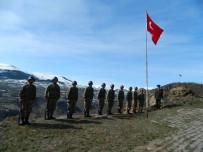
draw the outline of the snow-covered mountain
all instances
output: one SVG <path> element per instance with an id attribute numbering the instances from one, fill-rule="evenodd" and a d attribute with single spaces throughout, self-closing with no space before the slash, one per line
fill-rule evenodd
<path id="1" fill-rule="evenodd" d="M 58 77 L 59 83 L 61 84 L 70 85 L 72 81 L 63 76 L 56 75 L 52 74 L 44 74 L 39 72 L 35 72 L 31 73 L 25 72 L 22 70 L 12 65 L 0 63 L 0 79 L 8 79 L 23 80 L 27 80 L 27 79 L 30 75 L 35 77 L 37 81 L 51 81 L 55 76 Z"/>

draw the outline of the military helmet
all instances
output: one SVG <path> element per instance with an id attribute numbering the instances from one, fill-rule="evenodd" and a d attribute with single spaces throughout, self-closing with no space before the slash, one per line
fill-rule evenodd
<path id="1" fill-rule="evenodd" d="M 92 84 L 93 86 L 93 82 L 91 80 L 90 82 L 89 80 L 88 85 Z"/>
<path id="2" fill-rule="evenodd" d="M 124 88 L 123 84 L 122 86 L 121 84 L 120 88 Z"/>
<path id="3" fill-rule="evenodd" d="M 132 90 L 132 87 L 129 87 L 129 90 Z"/>
<path id="4" fill-rule="evenodd" d="M 101 86 L 106 86 L 105 82 L 104 84 L 103 82 Z"/>
<path id="5" fill-rule="evenodd" d="M 52 82 L 55 80 L 59 81 L 57 80 L 59 79 L 55 76 L 52 80 Z"/>
<path id="6" fill-rule="evenodd" d="M 109 87 L 113 88 L 114 86 L 114 84 L 110 84 L 112 85 Z"/>
<path id="7" fill-rule="evenodd" d="M 73 81 L 72 84 L 73 85 L 77 85 L 77 81 Z"/>
<path id="8" fill-rule="evenodd" d="M 28 78 L 28 82 L 29 80 L 33 80 L 34 83 L 35 79 L 33 76 L 29 76 Z"/>
<path id="9" fill-rule="evenodd" d="M 138 87 L 136 87 L 133 89 L 138 90 Z"/>

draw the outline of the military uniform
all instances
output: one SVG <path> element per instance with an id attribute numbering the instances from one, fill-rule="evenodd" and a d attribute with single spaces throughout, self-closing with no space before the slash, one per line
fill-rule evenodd
<path id="1" fill-rule="evenodd" d="M 102 84 L 102 88 L 99 90 L 98 97 L 99 102 L 98 113 L 100 115 L 102 115 L 102 111 L 104 106 L 106 95 L 105 84 Z"/>
<path id="2" fill-rule="evenodd" d="M 21 104 L 20 110 L 21 108 L 21 119 L 22 123 L 21 123 L 22 125 L 29 124 L 27 125 L 31 124 L 29 122 L 29 118 L 32 111 L 32 107 L 33 103 L 36 98 L 36 86 L 32 84 L 35 81 L 33 77 L 29 77 L 28 80 L 29 84 L 24 85 L 20 91 L 19 95 Z M 29 81 L 33 80 L 32 81 L 32 82 Z"/>
<path id="3" fill-rule="evenodd" d="M 135 114 L 136 112 L 138 100 L 138 96 L 137 89 L 139 88 L 136 87 L 133 94 L 135 94 L 133 96 L 134 98 L 133 111 Z"/>
<path id="4" fill-rule="evenodd" d="M 107 97 L 108 103 L 107 114 L 110 115 L 114 113 L 111 113 L 111 110 L 113 106 L 115 97 L 115 91 L 113 90 L 114 86 L 115 85 L 111 85 L 111 88 L 108 92 Z"/>
<path id="5" fill-rule="evenodd" d="M 75 80 L 73 83 L 73 86 L 69 89 L 67 93 L 67 97 L 68 101 L 67 101 L 69 106 L 68 107 L 67 117 L 72 119 L 72 116 L 78 99 L 78 88 L 76 87 L 77 83 Z"/>
<path id="6" fill-rule="evenodd" d="M 45 91 L 45 97 L 47 100 L 47 107 L 48 115 L 48 119 L 54 119 L 53 115 L 53 111 L 54 112 L 56 108 L 56 104 L 58 100 L 60 97 L 60 88 L 58 84 L 54 83 L 53 83 L 49 85 L 48 86 Z M 53 80 L 54 82 L 54 79 Z M 58 79 L 57 80 L 58 82 Z"/>
<path id="7" fill-rule="evenodd" d="M 127 113 L 130 114 L 130 110 L 132 106 L 132 98 L 133 100 L 132 93 L 132 87 L 130 87 L 128 92 L 127 93 L 126 97 L 127 101 Z"/>
<path id="8" fill-rule="evenodd" d="M 92 84 L 93 84 L 91 80 L 89 83 L 89 86 L 85 89 L 84 94 L 84 116 L 86 117 L 90 117 L 89 113 L 90 107 L 91 109 L 91 104 L 93 99 L 94 93 L 94 89 L 93 91 Z"/>
<path id="9" fill-rule="evenodd" d="M 160 85 L 157 85 L 158 88 L 155 92 L 156 105 L 156 109 L 160 109 L 161 105 L 161 99 L 163 99 L 163 91 L 164 90 L 160 89 Z"/>
<path id="10" fill-rule="evenodd" d="M 122 113 L 123 102 L 125 97 L 124 92 L 123 90 L 124 86 L 121 86 L 119 91 L 118 94 L 118 98 L 117 96 L 118 102 L 118 113 Z"/>
<path id="11" fill-rule="evenodd" d="M 143 90 L 138 94 L 139 108 L 139 112 L 142 113 L 143 111 L 142 112 L 143 109 L 145 97 Z"/>

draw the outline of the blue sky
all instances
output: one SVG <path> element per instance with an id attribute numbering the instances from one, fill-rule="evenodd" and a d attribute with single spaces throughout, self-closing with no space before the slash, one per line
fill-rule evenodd
<path id="1" fill-rule="evenodd" d="M 153 21 L 161 27 L 164 31 L 159 40 L 157 45 L 153 44 L 149 32 L 148 38 L 149 87 L 152 88 L 159 84 L 163 85 L 174 82 L 193 82 L 202 83 L 203 73 L 202 67 L 203 63 L 203 34 L 203 4 L 202 0 L 180 0 L 176 1 L 166 0 L 56 0 L 0 0 L 0 63 L 5 63 L 14 65 L 21 69 L 30 72 L 38 72 L 62 75 L 72 80 L 76 80 L 79 84 L 86 85 L 91 79 L 95 85 L 99 85 L 104 82 L 108 85 L 114 83 L 117 89 L 122 84 L 126 87 L 132 86 L 145 87 L 146 85 L 146 16 L 146 10 Z M 178 76 L 182 73 L 182 77 Z"/>

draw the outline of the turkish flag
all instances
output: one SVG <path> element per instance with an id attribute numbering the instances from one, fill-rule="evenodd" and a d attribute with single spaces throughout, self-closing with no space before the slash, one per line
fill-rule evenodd
<path id="1" fill-rule="evenodd" d="M 152 21 L 148 14 L 147 15 L 147 31 L 151 34 L 152 40 L 156 46 L 158 39 L 159 41 L 159 38 L 163 31 L 163 29 L 162 29 Z"/>

